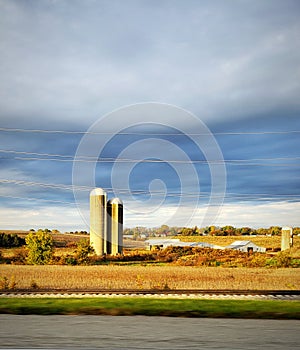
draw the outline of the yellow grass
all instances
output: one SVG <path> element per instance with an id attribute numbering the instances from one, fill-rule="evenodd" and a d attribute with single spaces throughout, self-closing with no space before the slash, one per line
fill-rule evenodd
<path id="1" fill-rule="evenodd" d="M 95 288 L 104 289 L 138 289 L 151 289 L 168 287 L 172 289 L 282 289 L 288 290 L 291 289 L 300 289 L 300 275 L 298 269 L 277 269 L 255 268 L 219 268 L 203 267 L 199 268 L 182 266 L 70 266 L 59 266 L 51 265 L 47 266 L 9 265 L 0 265 L 0 277 L 7 277 L 9 281 L 15 281 L 17 284 L 17 288 L 29 288 L 33 281 L 37 284 L 39 288 L 66 288 L 91 289 Z"/>

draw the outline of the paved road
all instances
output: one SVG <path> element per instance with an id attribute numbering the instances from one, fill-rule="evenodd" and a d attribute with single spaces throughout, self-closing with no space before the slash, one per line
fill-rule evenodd
<path id="1" fill-rule="evenodd" d="M 0 315 L 0 349 L 18 349 L 22 348 L 31 349 L 139 349 L 145 350 L 150 349 L 174 350 L 179 349 L 225 349 L 231 350 L 240 349 L 289 350 L 298 348 L 300 341 L 300 321 L 223 319 L 209 319 L 201 318 L 195 319 L 136 316 L 132 317 L 120 316 L 44 316 Z"/>

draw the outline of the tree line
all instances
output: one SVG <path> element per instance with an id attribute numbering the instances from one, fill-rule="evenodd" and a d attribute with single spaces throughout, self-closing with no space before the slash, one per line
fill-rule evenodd
<path id="1" fill-rule="evenodd" d="M 24 245 L 25 245 L 25 239 L 21 237 L 20 237 L 16 234 L 12 234 L 0 233 L 0 247 L 5 248 L 9 248 L 20 247 Z"/>
<path id="2" fill-rule="evenodd" d="M 278 226 L 272 226 L 268 228 L 260 228 L 256 229 L 249 227 L 241 227 L 239 228 L 229 225 L 221 227 L 213 226 L 209 226 L 202 228 L 196 227 L 170 227 L 166 225 L 162 225 L 161 227 L 157 228 L 148 228 L 144 227 L 126 228 L 124 231 L 124 235 L 128 235 L 135 239 L 149 237 L 175 236 L 179 235 L 186 236 L 199 236 L 203 235 L 218 236 L 224 236 L 257 235 L 281 235 L 282 227 Z M 296 235 L 300 234 L 300 227 L 294 227 L 293 230 L 293 234 Z"/>

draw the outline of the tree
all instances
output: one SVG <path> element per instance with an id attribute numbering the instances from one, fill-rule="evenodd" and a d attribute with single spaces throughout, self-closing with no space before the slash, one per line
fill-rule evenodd
<path id="1" fill-rule="evenodd" d="M 269 230 L 265 228 L 258 228 L 256 231 L 258 235 L 265 235 L 269 234 Z"/>
<path id="2" fill-rule="evenodd" d="M 19 247 L 25 244 L 25 239 L 15 234 L 10 234 L 0 233 L 0 247 L 9 248 L 15 247 Z"/>
<path id="3" fill-rule="evenodd" d="M 75 252 L 75 257 L 78 263 L 81 264 L 87 264 L 89 259 L 89 255 L 95 253 L 95 252 L 94 248 L 90 245 L 88 240 L 84 239 L 81 239 L 77 244 L 77 248 Z"/>
<path id="4" fill-rule="evenodd" d="M 243 235 L 250 235 L 252 231 L 251 228 L 247 227 L 244 227 L 240 228 L 240 234 Z"/>
<path id="5" fill-rule="evenodd" d="M 161 225 L 161 227 L 157 229 L 157 232 L 159 235 L 166 234 L 169 232 L 169 226 L 167 225 Z"/>
<path id="6" fill-rule="evenodd" d="M 193 228 L 190 228 L 186 227 L 182 229 L 179 234 L 183 236 L 190 236 L 197 235 L 197 227 Z"/>
<path id="7" fill-rule="evenodd" d="M 51 233 L 55 234 L 59 234 L 61 232 L 57 229 L 52 229 Z"/>
<path id="8" fill-rule="evenodd" d="M 282 227 L 276 226 L 272 226 L 269 228 L 269 232 L 272 236 L 275 235 L 281 235 L 281 233 Z"/>
<path id="9" fill-rule="evenodd" d="M 27 260 L 29 264 L 41 265 L 48 264 L 51 260 L 53 256 L 53 241 L 52 237 L 49 233 L 44 231 L 40 229 L 36 232 L 32 232 L 27 235 L 25 239 L 27 246 L 29 251 Z"/>
<path id="10" fill-rule="evenodd" d="M 232 236 L 236 234 L 236 231 L 234 227 L 229 225 L 222 227 L 222 229 L 220 229 L 224 232 L 224 236 L 229 235 L 227 236 Z"/>
<path id="11" fill-rule="evenodd" d="M 300 228 L 298 227 L 294 227 L 293 230 L 293 235 L 300 235 Z"/>

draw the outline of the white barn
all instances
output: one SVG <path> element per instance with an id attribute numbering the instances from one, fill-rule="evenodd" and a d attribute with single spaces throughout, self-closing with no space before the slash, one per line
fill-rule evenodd
<path id="1" fill-rule="evenodd" d="M 227 249 L 231 249 L 238 250 L 242 252 L 266 252 L 266 248 L 258 246 L 252 242 L 248 240 L 239 240 L 241 241 L 236 241 L 229 245 L 224 248 Z"/>

